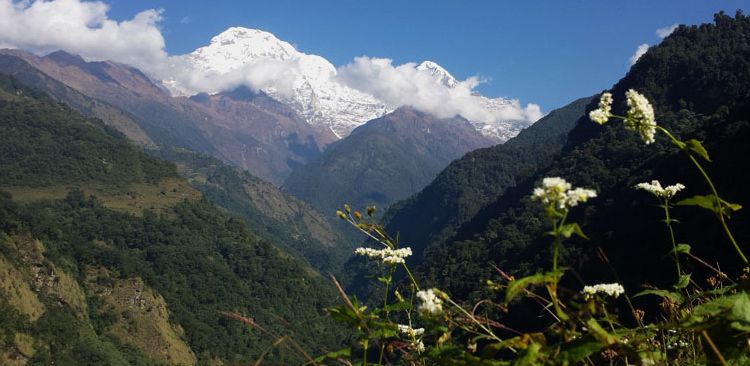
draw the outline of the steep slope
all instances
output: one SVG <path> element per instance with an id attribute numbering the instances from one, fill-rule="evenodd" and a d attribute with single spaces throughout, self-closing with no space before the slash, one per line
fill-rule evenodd
<path id="1" fill-rule="evenodd" d="M 463 118 L 440 119 L 407 107 L 403 107 L 383 117 L 373 120 L 355 130 L 347 137 L 330 146 L 318 159 L 295 170 L 285 182 L 283 188 L 287 192 L 310 203 L 323 213 L 333 215 L 342 204 L 348 203 L 355 207 L 373 205 L 383 208 L 420 190 L 432 180 L 449 162 L 474 149 L 491 145 L 493 141 L 481 135 Z"/>
<path id="2" fill-rule="evenodd" d="M 212 96 L 200 95 L 193 98 L 174 98 L 136 69 L 111 62 L 86 62 L 79 57 L 59 51 L 43 57 L 38 57 L 23 51 L 3 50 L 2 54 L 7 59 L 15 59 L 11 62 L 0 63 L 0 71 L 16 75 L 23 81 L 33 81 L 28 72 L 19 73 L 16 66 L 23 61 L 40 72 L 74 89 L 82 94 L 123 111 L 133 119 L 155 144 L 180 147 L 209 154 L 247 170 L 264 179 L 280 184 L 294 166 L 306 162 L 318 155 L 322 147 L 336 138 L 330 131 L 318 131 L 302 120 L 286 106 L 262 95 L 243 91 Z M 32 83 L 39 88 L 46 84 Z"/>
<path id="3" fill-rule="evenodd" d="M 422 250 L 432 243 L 441 241 L 452 236 L 462 224 L 473 217 L 481 208 L 497 199 L 507 188 L 512 187 L 536 173 L 539 169 L 547 166 L 560 153 L 568 134 L 584 111 L 591 98 L 582 98 L 552 112 L 504 144 L 476 150 L 453 162 L 438 175 L 433 182 L 414 196 L 391 206 L 385 216 L 384 221 L 388 232 L 400 233 L 401 239 L 412 247 L 416 258 L 420 258 Z"/>
<path id="4" fill-rule="evenodd" d="M 542 236 L 546 228 L 539 206 L 528 198 L 536 182 L 544 176 L 561 176 L 579 186 L 596 188 L 600 195 L 575 212 L 571 219 L 581 223 L 591 241 L 575 240 L 568 242 L 564 260 L 585 281 L 596 283 L 622 280 L 626 288 L 635 289 L 645 281 L 655 285 L 667 287 L 674 281 L 673 274 L 664 272 L 670 246 L 659 210 L 654 208 L 653 196 L 634 190 L 634 184 L 658 179 L 667 184 L 681 182 L 688 187 L 681 197 L 707 193 L 706 184 L 687 159 L 676 151 L 662 134 L 657 134 L 656 144 L 645 145 L 634 132 L 625 130 L 620 122 L 599 126 L 583 117 L 571 132 L 560 156 L 547 168 L 541 169 L 528 179 L 507 190 L 498 200 L 485 207 L 450 239 L 427 250 L 418 275 L 460 297 L 478 289 L 481 280 L 492 276 L 492 264 L 518 276 L 550 265 L 549 238 Z M 746 188 L 750 182 L 742 167 L 748 166 L 750 129 L 750 47 L 746 41 L 750 34 L 750 18 L 738 13 L 735 19 L 721 13 L 716 15 L 714 24 L 679 28 L 658 46 L 651 48 L 611 90 L 617 101 L 612 113 L 624 114 L 624 92 L 631 88 L 641 91 L 654 103 L 657 121 L 682 139 L 696 138 L 704 142 L 712 158 L 707 168 L 725 199 L 747 206 L 750 199 Z M 720 263 L 722 270 L 732 272 L 738 270 L 741 263 L 712 216 L 695 207 L 676 207 L 672 213 L 680 222 L 676 227 L 678 240 L 690 242 L 692 253 L 709 263 Z M 750 236 L 750 217 L 745 209 L 732 216 L 730 224 L 738 241 L 746 251 Z M 607 264 L 597 260 L 596 248 L 601 248 L 619 276 L 614 277 Z M 703 267 L 689 263 L 690 271 L 700 271 Z"/>
<path id="5" fill-rule="evenodd" d="M 321 309 L 335 299 L 335 293 L 316 272 L 250 231 L 243 222 L 223 213 L 178 177 L 174 165 L 150 157 L 126 141 L 122 135 L 97 120 L 86 118 L 60 103 L 5 76 L 0 76 L 0 269 L 0 326 L 2 363 L 27 364 L 186 364 L 217 362 L 244 363 L 256 360 L 281 335 L 290 335 L 311 353 L 334 344 L 339 336 L 327 330 L 329 321 Z M 270 362 L 299 364 L 303 358 L 282 343 L 265 357 Z M 219 312 L 232 311 L 253 319 L 255 328 L 227 318 Z M 123 205 L 123 201 L 138 201 L 138 205 Z"/>
<path id="6" fill-rule="evenodd" d="M 95 117 L 100 119 L 110 126 L 125 134 L 130 140 L 142 145 L 150 145 L 154 144 L 149 136 L 129 114 L 103 102 L 85 95 L 57 80 L 47 75 L 21 58 L 14 55 L 19 51 L 1 50 L 0 55 L 0 72 L 11 76 L 36 89 L 45 91 L 50 96 L 72 107 L 84 115 Z"/>
<path id="7" fill-rule="evenodd" d="M 191 185 L 202 192 L 207 198 L 217 205 L 245 219 L 252 231 L 266 238 L 270 238 L 277 242 L 287 251 L 307 261 L 322 272 L 330 272 L 339 273 L 343 263 L 350 255 L 353 244 L 343 238 L 337 229 L 330 222 L 336 218 L 332 215 L 326 216 L 321 214 L 310 205 L 282 192 L 273 185 L 223 163 L 217 159 L 185 150 L 171 149 L 164 149 L 159 152 L 159 157 L 176 163 L 178 170 L 183 177 L 187 178 Z"/>

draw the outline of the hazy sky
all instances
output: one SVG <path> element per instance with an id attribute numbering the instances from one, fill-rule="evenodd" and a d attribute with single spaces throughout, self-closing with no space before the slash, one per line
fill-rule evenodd
<path id="1" fill-rule="evenodd" d="M 282 0 L 262 1 L 108 0 L 105 12 L 108 19 L 119 22 L 132 19 L 138 14 L 150 9 L 160 10 L 160 19 L 144 19 L 144 23 L 152 22 L 161 32 L 164 42 L 163 49 L 170 55 L 184 54 L 208 43 L 211 37 L 231 26 L 241 26 L 266 30 L 291 43 L 302 52 L 321 55 L 338 67 L 351 63 L 358 56 L 391 58 L 394 65 L 432 59 L 462 80 L 474 75 L 487 80 L 475 89 L 488 96 L 500 96 L 518 99 L 523 103 L 537 103 L 547 112 L 579 97 L 593 94 L 613 84 L 626 73 L 635 53 L 660 42 L 659 29 L 665 30 L 675 24 L 697 24 L 711 21 L 714 13 L 722 9 L 731 15 L 738 9 L 750 10 L 750 1 L 715 0 L 645 1 L 562 1 L 447 1 L 334 0 L 294 1 Z M 79 0 L 59 0 L 72 3 Z M 144 44 L 154 40 L 144 38 Z M 150 49 L 159 48 L 157 42 Z"/>

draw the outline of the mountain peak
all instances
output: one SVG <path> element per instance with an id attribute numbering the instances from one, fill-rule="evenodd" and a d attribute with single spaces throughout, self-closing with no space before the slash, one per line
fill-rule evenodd
<path id="1" fill-rule="evenodd" d="M 441 84 L 451 88 L 455 87 L 459 82 L 445 69 L 438 64 L 432 61 L 426 60 L 419 64 L 416 69 L 423 72 L 427 72 L 433 76 L 439 84 Z"/>

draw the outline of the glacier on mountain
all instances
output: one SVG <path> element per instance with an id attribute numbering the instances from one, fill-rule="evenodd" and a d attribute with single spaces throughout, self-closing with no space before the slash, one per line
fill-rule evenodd
<path id="1" fill-rule="evenodd" d="M 291 45 L 264 31 L 239 27 L 233 27 L 212 38 L 209 44 L 185 55 L 170 57 L 170 63 L 162 81 L 163 85 L 174 95 L 190 95 L 200 92 L 217 93 L 245 85 L 264 92 L 275 99 L 287 104 L 311 125 L 328 127 L 340 138 L 347 136 L 354 128 L 392 111 L 404 102 L 397 100 L 384 100 L 365 90 L 340 82 L 337 68 L 323 57 L 299 52 Z M 469 119 L 474 127 L 484 135 L 502 142 L 514 136 L 541 116 L 513 113 L 507 111 L 523 110 L 516 101 L 502 98 L 490 99 L 474 93 L 472 102 L 481 106 L 488 117 Z M 430 75 L 439 87 L 450 89 L 459 87 L 461 83 L 437 63 L 426 61 L 414 66 L 417 71 Z"/>

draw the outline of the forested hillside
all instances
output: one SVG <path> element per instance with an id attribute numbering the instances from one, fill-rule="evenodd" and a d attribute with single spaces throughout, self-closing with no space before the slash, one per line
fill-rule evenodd
<path id="1" fill-rule="evenodd" d="M 152 158 L 127 142 L 121 134 L 93 119 L 86 118 L 43 94 L 20 85 L 16 80 L 0 76 L 0 163 L 3 173 L 0 177 L 0 309 L 0 349 L 3 364 L 75 365 L 82 364 L 192 364 L 224 361 L 230 363 L 255 361 L 265 352 L 269 362 L 298 363 L 305 359 L 287 343 L 272 346 L 279 336 L 288 335 L 312 353 L 337 344 L 341 333 L 331 331 L 323 307 L 335 300 L 335 293 L 319 274 L 254 233 L 241 220 L 223 213 L 182 180 L 172 164 Z M 229 318 L 219 312 L 234 312 L 253 320 L 254 327 Z"/>
<path id="2" fill-rule="evenodd" d="M 543 176 L 561 176 L 577 186 L 594 188 L 600 194 L 570 219 L 581 223 L 590 240 L 578 240 L 564 258 L 583 278 L 596 282 L 623 280 L 626 288 L 636 289 L 646 280 L 656 284 L 666 278 L 662 270 L 669 246 L 659 211 L 648 194 L 634 190 L 635 184 L 658 179 L 666 184 L 682 183 L 688 187 L 683 197 L 706 193 L 708 187 L 689 161 L 670 144 L 663 134 L 657 134 L 656 143 L 645 146 L 638 136 L 617 123 L 598 126 L 583 116 L 569 135 L 561 154 L 549 165 L 507 190 L 494 202 L 482 208 L 474 218 L 460 227 L 450 239 L 428 248 L 417 275 L 459 296 L 466 296 L 480 287 L 481 281 L 496 274 L 493 265 L 515 275 L 523 275 L 549 266 L 549 240 L 543 234 L 547 229 L 540 207 L 529 199 L 532 189 Z M 654 102 L 657 122 L 685 141 L 691 137 L 704 142 L 712 160 L 707 167 L 723 197 L 748 207 L 748 176 L 742 169 L 748 165 L 748 149 L 750 104 L 750 19 L 739 12 L 735 18 L 720 13 L 716 15 L 714 24 L 680 27 L 659 45 L 650 49 L 610 91 L 615 97 L 614 114 L 624 114 L 624 92 L 632 88 L 644 94 Z M 736 268 L 740 265 L 730 243 L 720 235 L 721 229 L 709 215 L 693 207 L 676 207 L 674 215 L 681 222 L 675 226 L 679 240 L 689 241 L 696 255 L 711 263 L 721 263 L 722 269 Z M 748 210 L 744 209 L 734 214 L 730 222 L 739 243 L 747 250 L 750 239 Z M 601 247 L 618 275 L 614 275 L 596 253 Z M 587 109 L 595 108 L 592 102 Z"/>

